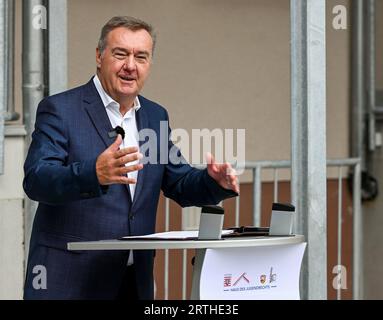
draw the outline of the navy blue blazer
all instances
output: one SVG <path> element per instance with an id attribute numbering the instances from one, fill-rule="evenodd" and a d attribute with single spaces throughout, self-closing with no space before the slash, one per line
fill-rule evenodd
<path id="1" fill-rule="evenodd" d="M 95 169 L 96 158 L 116 139 L 109 137 L 108 133 L 113 130 L 105 108 L 91 79 L 86 85 L 46 98 L 38 106 L 35 128 L 27 157 L 24 166 L 25 175 L 23 185 L 26 194 L 32 199 L 39 202 L 35 218 L 31 237 L 24 294 L 24 299 L 115 299 L 124 274 L 128 257 L 128 251 L 67 251 L 67 242 L 113 239 L 128 235 L 141 235 L 155 232 L 156 213 L 160 192 L 172 199 L 182 206 L 199 206 L 207 204 L 216 204 L 225 198 L 236 196 L 236 193 L 222 188 L 208 175 L 206 170 L 198 170 L 184 164 L 147 164 L 139 171 L 134 199 L 131 200 L 129 186 L 116 184 L 105 188 L 99 185 Z M 134 261 L 136 268 L 136 281 L 139 299 L 153 299 L 153 251 L 147 251 L 134 251 Z M 157 133 L 158 147 L 160 144 L 160 121 L 168 121 L 168 115 L 165 109 L 157 104 L 140 96 L 141 108 L 136 112 L 137 129 L 151 128 Z M 33 281 L 37 275 L 35 266 L 45 266 L 47 273 L 47 289 L 34 289 Z M 158 148 L 157 161 L 167 155 L 163 149 Z M 174 147 L 169 141 L 168 149 Z"/>

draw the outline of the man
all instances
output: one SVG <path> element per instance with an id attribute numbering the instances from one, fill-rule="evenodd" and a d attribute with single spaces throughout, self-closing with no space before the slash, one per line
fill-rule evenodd
<path id="1" fill-rule="evenodd" d="M 143 156 L 139 151 L 140 144 L 139 133 L 141 129 L 152 129 L 159 137 L 161 121 L 168 121 L 167 110 L 139 95 L 149 73 L 152 61 L 155 38 L 151 25 L 131 17 L 113 17 L 103 28 L 96 53 L 97 75 L 85 85 L 45 99 L 39 104 L 32 141 L 25 164 L 24 190 L 30 198 L 39 202 L 31 238 L 24 297 L 28 299 L 153 299 L 153 251 L 89 251 L 73 252 L 67 250 L 67 242 L 121 238 L 126 235 L 141 235 L 155 232 L 156 212 L 160 190 L 167 196 L 183 206 L 213 204 L 239 193 L 237 180 L 229 164 L 218 164 L 209 156 L 207 170 L 197 170 L 185 164 L 162 163 L 158 160 L 174 146 L 167 140 L 167 150 L 158 149 L 156 163 L 138 163 Z M 46 289 L 38 289 L 34 284 L 34 266 L 45 266 L 47 273 Z M 116 134 L 116 126 L 122 127 L 125 134 Z M 156 142 L 163 147 L 162 137 Z"/>

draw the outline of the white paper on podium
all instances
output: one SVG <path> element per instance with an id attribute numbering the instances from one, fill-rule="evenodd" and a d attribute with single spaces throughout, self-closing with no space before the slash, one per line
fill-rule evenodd
<path id="1" fill-rule="evenodd" d="M 197 230 L 195 231 L 173 231 L 151 234 L 139 236 L 126 236 L 122 238 L 125 239 L 155 239 L 162 240 L 160 239 L 173 240 L 196 239 L 197 239 L 199 231 Z M 233 233 L 233 230 L 222 230 L 222 235 L 226 235 L 228 234 Z"/>
<path id="2" fill-rule="evenodd" d="M 300 299 L 299 286 L 300 269 L 306 243 L 301 243 L 297 244 L 255 247 L 237 248 L 229 248 L 207 249 L 202 269 L 200 281 L 200 300 L 206 300 L 273 300 L 284 299 L 293 300 Z"/>

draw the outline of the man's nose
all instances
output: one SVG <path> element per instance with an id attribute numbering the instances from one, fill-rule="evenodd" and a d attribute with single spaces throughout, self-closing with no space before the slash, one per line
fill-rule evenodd
<path id="1" fill-rule="evenodd" d="M 136 66 L 135 59 L 134 61 L 134 57 L 133 55 L 129 55 L 125 60 L 124 69 L 125 69 L 130 71 L 135 70 Z"/>

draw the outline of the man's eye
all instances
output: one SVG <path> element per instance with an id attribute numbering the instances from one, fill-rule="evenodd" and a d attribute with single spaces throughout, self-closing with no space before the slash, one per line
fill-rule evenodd
<path id="1" fill-rule="evenodd" d="M 147 60 L 147 56 L 143 55 L 141 56 L 136 56 L 136 59 L 141 62 L 146 62 Z"/>
<path id="2" fill-rule="evenodd" d="M 122 60 L 126 58 L 126 55 L 123 53 L 115 53 L 114 55 L 117 59 L 121 59 Z"/>

